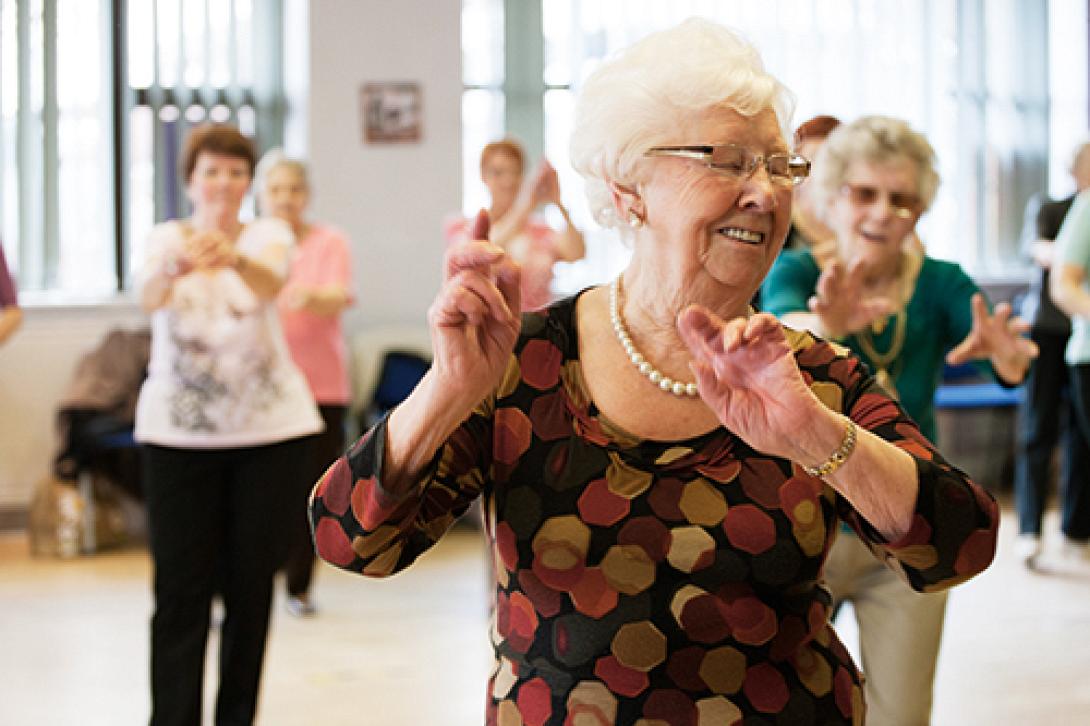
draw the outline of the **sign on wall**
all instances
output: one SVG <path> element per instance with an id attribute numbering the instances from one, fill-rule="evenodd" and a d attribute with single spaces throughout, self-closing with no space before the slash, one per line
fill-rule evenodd
<path id="1" fill-rule="evenodd" d="M 363 125 L 363 134 L 365 143 L 389 143 L 420 142 L 422 133 L 422 102 L 420 84 L 416 82 L 373 82 L 362 85 L 360 96 Z"/>

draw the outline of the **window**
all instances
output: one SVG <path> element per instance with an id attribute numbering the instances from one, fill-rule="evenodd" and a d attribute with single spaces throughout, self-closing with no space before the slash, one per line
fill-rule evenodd
<path id="1" fill-rule="evenodd" d="M 935 205 L 921 222 L 920 232 L 932 255 L 959 261 L 977 275 L 1003 276 L 1021 268 L 1017 248 L 1023 206 L 1030 194 L 1046 189 L 1049 150 L 1048 35 L 1050 4 L 1005 0 L 921 0 L 913 2 L 879 2 L 875 0 L 695 0 L 552 0 L 540 3 L 544 41 L 541 80 L 528 89 L 503 85 L 507 131 L 520 136 L 518 104 L 535 104 L 543 119 L 540 147 L 560 172 L 565 198 L 579 224 L 587 231 L 588 260 L 557 270 L 557 292 L 567 292 L 614 275 L 626 258 L 612 234 L 597 229 L 585 209 L 580 181 L 568 162 L 568 145 L 578 85 L 604 58 L 651 32 L 671 26 L 693 15 L 703 16 L 739 30 L 759 48 L 768 69 L 796 93 L 795 123 L 822 112 L 848 119 L 871 113 L 902 117 L 927 135 L 937 151 L 943 181 Z M 507 23 L 506 44 L 526 45 L 517 25 Z M 480 132 L 471 128 L 476 119 L 464 117 L 466 141 Z M 479 145 L 467 151 L 467 182 L 471 177 L 468 165 Z M 482 56 L 496 46 L 473 48 Z M 1086 57 L 1084 37 L 1082 49 L 1069 57 Z M 1053 0 L 1053 7 L 1071 5 Z"/>
<path id="2" fill-rule="evenodd" d="M 479 167 L 479 151 L 488 143 L 504 135 L 505 97 L 503 86 L 505 77 L 504 60 L 504 15 L 503 0 L 465 0 L 463 4 L 461 34 L 463 83 L 464 87 L 462 103 L 462 133 L 464 212 L 468 217 L 489 204 L 487 192 L 480 180 Z"/>
<path id="3" fill-rule="evenodd" d="M 67 288 L 81 292 L 107 292 L 115 288 L 111 173 L 112 127 L 107 53 L 111 43 L 106 3 L 75 0 L 0 0 L 0 152 L 3 168 L 0 177 L 0 217 L 5 248 L 23 290 Z"/>
<path id="4" fill-rule="evenodd" d="M 143 242 L 153 223 L 186 214 L 189 209 L 176 171 L 181 142 L 191 126 L 207 121 L 235 123 L 264 149 L 281 141 L 284 107 L 279 65 L 281 0 L 0 0 L 0 234 L 23 291 L 61 292 L 64 298 L 96 298 L 127 287 L 143 255 Z"/>

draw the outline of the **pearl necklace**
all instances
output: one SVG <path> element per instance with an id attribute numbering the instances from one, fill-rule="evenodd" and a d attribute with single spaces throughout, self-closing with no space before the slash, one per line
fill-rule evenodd
<path id="1" fill-rule="evenodd" d="M 671 379 L 648 362 L 635 346 L 624 324 L 620 308 L 620 276 L 611 283 L 610 290 L 610 313 L 613 330 L 633 365 L 654 384 L 664 391 L 669 392 L 677 396 L 684 396 L 695 397 L 699 395 L 696 383 L 685 383 Z"/>

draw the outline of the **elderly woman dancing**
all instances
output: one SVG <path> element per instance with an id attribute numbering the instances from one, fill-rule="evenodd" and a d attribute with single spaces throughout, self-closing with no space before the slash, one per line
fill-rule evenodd
<path id="1" fill-rule="evenodd" d="M 762 290 L 763 306 L 787 324 L 840 340 L 873 369 L 884 389 L 896 395 L 928 440 L 936 440 L 934 397 L 945 359 L 954 364 L 984 358 L 1001 380 L 1014 385 L 1023 379 L 1037 347 L 1019 335 L 1020 327 L 1004 303 L 991 315 L 976 285 L 958 265 L 925 257 L 914 231 L 918 220 L 931 204 L 939 182 L 932 148 L 925 138 L 899 119 L 870 115 L 832 132 L 815 160 L 814 192 L 835 239 L 824 255 L 810 250 L 784 251 L 771 270 Z M 835 602 L 851 601 L 858 621 L 868 704 L 874 722 L 891 726 L 914 726 L 929 723 L 934 677 L 946 603 L 946 592 L 915 593 L 871 555 L 871 544 L 846 532 L 832 547 L 824 572 Z"/>
<path id="2" fill-rule="evenodd" d="M 631 264 L 618 279 L 519 319 L 518 268 L 476 228 L 473 241 L 448 250 L 444 283 L 429 313 L 436 363 L 408 400 L 358 442 L 319 482 L 311 504 L 319 554 L 332 563 L 374 577 L 404 569 L 431 546 L 472 500 L 482 496 L 495 573 L 494 641 L 496 664 L 488 689 L 487 723 L 732 724 L 755 716 L 785 723 L 861 723 L 865 715 L 860 675 L 828 624 L 830 597 L 821 580 L 822 562 L 839 520 L 847 521 L 913 588 L 942 588 L 986 568 L 994 553 L 998 508 L 987 494 L 947 464 L 853 358 L 747 305 L 782 245 L 790 220 L 792 189 L 810 167 L 784 141 L 788 93 L 763 68 L 755 50 L 727 29 L 695 19 L 645 39 L 597 70 L 586 82 L 575 122 L 572 155 L 600 221 L 618 227 L 634 244 Z"/>

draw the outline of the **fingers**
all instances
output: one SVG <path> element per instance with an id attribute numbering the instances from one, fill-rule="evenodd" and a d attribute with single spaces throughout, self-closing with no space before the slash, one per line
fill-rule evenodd
<path id="1" fill-rule="evenodd" d="M 485 305 L 487 312 L 497 319 L 506 319 L 512 317 L 512 310 L 509 306 L 504 296 L 491 279 L 473 272 L 463 271 L 452 279 L 452 284 L 457 285 L 471 292 Z"/>
<path id="2" fill-rule="evenodd" d="M 835 260 L 828 264 L 820 276 L 816 285 L 816 289 L 817 297 L 824 301 L 832 299 L 842 283 L 843 269 L 842 264 Z"/>
<path id="3" fill-rule="evenodd" d="M 477 214 L 471 226 L 469 234 L 469 239 L 474 240 L 488 240 L 488 236 L 490 229 L 490 219 L 487 210 L 482 208 Z"/>
<path id="4" fill-rule="evenodd" d="M 689 362 L 688 366 L 694 377 L 698 391 L 704 401 L 712 405 L 718 399 L 724 396 L 727 400 L 725 405 L 729 406 L 729 390 L 720 390 L 719 380 L 711 366 L 701 361 L 694 360 Z"/>
<path id="5" fill-rule="evenodd" d="M 866 269 L 864 265 L 864 261 L 860 259 L 855 261 L 848 270 L 846 275 L 845 284 L 852 289 L 861 289 L 863 285 Z"/>
<path id="6" fill-rule="evenodd" d="M 1027 333 L 1032 329 L 1032 323 L 1019 317 L 1011 320 L 1009 324 L 1009 329 L 1019 335 Z"/>
<path id="7" fill-rule="evenodd" d="M 499 247 L 485 240 L 474 240 L 451 246 L 447 251 L 445 263 L 445 277 L 450 278 L 462 270 L 471 269 L 476 269 L 483 272 L 487 271 L 504 256 L 504 251 Z"/>
<path id="8" fill-rule="evenodd" d="M 698 359 L 708 359 L 714 355 L 713 342 L 719 347 L 717 339 L 720 334 L 721 325 L 717 325 L 718 318 L 707 309 L 697 305 L 689 305 L 678 315 L 676 326 L 683 340 L 689 348 L 691 353 Z"/>
<path id="9" fill-rule="evenodd" d="M 971 310 L 973 318 L 973 325 L 975 327 L 985 322 L 990 317 L 983 293 L 977 292 L 971 297 Z"/>
<path id="10" fill-rule="evenodd" d="M 946 356 L 945 361 L 948 365 L 954 366 L 961 365 L 972 359 L 970 353 L 972 349 L 972 341 L 969 339 L 966 340 L 954 347 Z"/>
<path id="11" fill-rule="evenodd" d="M 435 323 L 440 326 L 457 326 L 466 323 L 476 326 L 483 322 L 488 312 L 487 304 L 470 289 L 466 287 L 459 286 L 449 290 L 438 299 L 433 307 L 432 313 Z"/>
<path id="12" fill-rule="evenodd" d="M 748 318 L 738 317 L 725 322 L 713 312 L 700 306 L 688 306 L 678 317 L 677 328 L 695 362 L 708 366 L 714 379 L 720 381 L 735 378 L 741 368 L 759 365 L 758 361 L 765 360 L 772 350 L 769 346 L 786 346 L 786 338 L 781 325 L 775 317 L 766 313 L 756 314 Z"/>
<path id="13" fill-rule="evenodd" d="M 755 341 L 760 338 L 773 339 L 785 339 L 781 325 L 775 317 L 767 313 L 758 313 L 748 319 L 742 333 L 742 338 L 746 343 Z"/>

